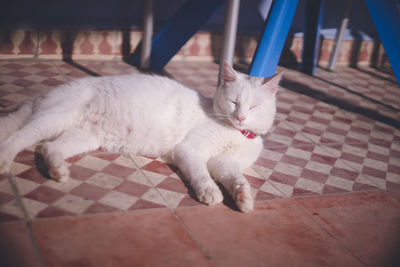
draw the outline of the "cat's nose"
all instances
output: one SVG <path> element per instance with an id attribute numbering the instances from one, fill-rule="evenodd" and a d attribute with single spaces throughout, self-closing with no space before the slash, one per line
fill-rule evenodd
<path id="1" fill-rule="evenodd" d="M 239 122 L 241 122 L 245 120 L 247 118 L 241 115 L 237 115 L 236 117 Z"/>

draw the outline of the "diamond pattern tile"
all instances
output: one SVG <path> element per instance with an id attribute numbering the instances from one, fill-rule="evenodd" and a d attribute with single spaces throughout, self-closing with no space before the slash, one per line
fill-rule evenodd
<path id="1" fill-rule="evenodd" d="M 252 192 L 256 201 L 266 201 L 272 199 L 331 194 L 369 190 L 391 190 L 400 188 L 400 91 L 392 75 L 368 68 L 353 69 L 342 67 L 333 73 L 319 69 L 313 78 L 295 70 L 279 67 L 285 74 L 277 99 L 277 114 L 273 128 L 264 138 L 264 149 L 257 162 L 243 173 L 252 186 Z M 158 158 L 136 157 L 132 159 L 99 150 L 67 159 L 71 177 L 67 183 L 60 183 L 50 180 L 42 158 L 36 146 L 19 153 L 13 164 L 11 178 L 0 175 L 0 222 L 16 220 L 77 215 L 156 208 L 172 208 L 201 205 L 196 199 L 193 191 L 176 168 L 167 164 Z M 134 68 L 120 61 L 80 61 L 68 63 L 59 61 L 10 60 L 0 62 L 0 113 L 6 113 L 24 101 L 31 99 L 55 86 L 76 78 L 94 75 L 104 75 L 139 72 Z M 184 62 L 173 62 L 168 64 L 162 74 L 177 80 L 207 96 L 213 96 L 217 82 L 218 65 L 212 63 Z M 227 195 L 224 204 L 233 207 L 231 198 Z"/>
<path id="2" fill-rule="evenodd" d="M 24 214 L 22 209 L 17 200 L 17 197 L 8 178 L 8 176 L 4 175 L 0 175 L 0 223 L 5 222 L 20 220 L 24 218 Z"/>

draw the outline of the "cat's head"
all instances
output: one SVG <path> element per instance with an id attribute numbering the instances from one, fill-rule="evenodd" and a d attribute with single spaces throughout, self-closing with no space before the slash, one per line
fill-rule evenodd
<path id="1" fill-rule="evenodd" d="M 283 73 L 279 73 L 267 79 L 260 77 L 254 77 L 241 73 L 235 71 L 228 63 L 224 62 L 222 77 L 222 81 L 216 92 L 214 99 L 214 111 L 217 115 L 224 118 L 234 127 L 240 130 L 249 130 L 259 134 L 266 134 L 271 127 L 273 123 L 276 111 L 276 92 Z"/>

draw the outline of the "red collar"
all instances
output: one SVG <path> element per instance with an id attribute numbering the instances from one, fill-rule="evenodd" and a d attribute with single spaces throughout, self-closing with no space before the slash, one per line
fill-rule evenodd
<path id="1" fill-rule="evenodd" d="M 248 130 L 243 130 L 239 131 L 247 138 L 250 139 L 255 139 L 258 135 L 253 132 L 252 132 Z"/>

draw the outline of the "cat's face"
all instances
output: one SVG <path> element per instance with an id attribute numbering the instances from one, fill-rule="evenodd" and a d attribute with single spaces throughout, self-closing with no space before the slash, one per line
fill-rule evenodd
<path id="1" fill-rule="evenodd" d="M 252 77 L 235 71 L 226 61 L 224 64 L 221 86 L 218 88 L 214 98 L 214 111 L 219 115 L 227 119 L 232 126 L 240 130 L 250 130 L 258 134 L 263 134 L 267 133 L 273 123 L 276 111 L 275 96 L 282 73 L 280 73 L 268 79 L 257 77 Z"/>

